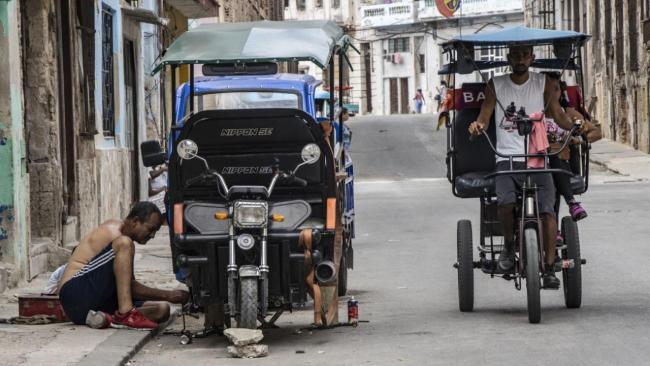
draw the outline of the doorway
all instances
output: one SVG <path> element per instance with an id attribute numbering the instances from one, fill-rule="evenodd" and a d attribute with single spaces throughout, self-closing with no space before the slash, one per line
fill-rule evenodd
<path id="1" fill-rule="evenodd" d="M 398 103 L 399 99 L 399 95 L 397 79 L 395 78 L 390 78 L 389 81 L 389 86 L 390 108 L 390 114 L 395 114 L 399 113 L 399 105 Z"/>
<path id="2" fill-rule="evenodd" d="M 362 53 L 364 61 L 365 79 L 366 105 L 366 112 L 371 113 L 373 108 L 372 101 L 372 86 L 371 82 L 372 64 L 370 46 L 369 42 L 361 44 L 362 49 Z"/>
<path id="3" fill-rule="evenodd" d="M 62 213 L 62 223 L 66 224 L 69 216 L 76 216 L 76 184 L 75 163 L 76 159 L 74 121 L 73 76 L 73 56 L 71 51 L 70 8 L 69 0 L 59 0 L 57 4 L 60 15 L 57 20 L 58 63 L 59 85 L 59 119 L 60 129 L 59 140 L 61 157 L 63 202 Z"/>
<path id="4" fill-rule="evenodd" d="M 136 76 L 135 53 L 134 41 L 124 38 L 124 49 L 125 87 L 126 125 L 126 137 L 127 147 L 130 151 L 131 163 L 131 179 L 132 201 L 137 202 L 140 197 L 140 185 L 138 139 L 138 106 Z"/>
<path id="5" fill-rule="evenodd" d="M 400 113 L 403 114 L 408 114 L 409 112 L 409 97 L 408 78 L 400 78 Z"/>

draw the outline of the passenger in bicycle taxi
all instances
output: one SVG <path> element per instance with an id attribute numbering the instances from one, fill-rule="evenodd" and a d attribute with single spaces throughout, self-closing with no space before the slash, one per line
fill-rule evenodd
<path id="1" fill-rule="evenodd" d="M 591 116 L 585 111 L 579 112 L 578 109 L 581 104 L 579 100 L 570 100 L 566 82 L 560 80 L 560 73 L 556 72 L 543 72 L 551 78 L 559 81 L 560 85 L 560 90 L 556 95 L 562 107 L 565 111 L 572 119 L 583 121 L 582 133 L 582 137 L 590 143 L 600 140 L 602 136 L 600 125 L 591 121 Z M 559 216 L 560 196 L 563 197 L 569 209 L 569 213 L 574 221 L 578 221 L 587 217 L 587 211 L 575 199 L 571 185 L 569 176 L 564 174 L 553 173 L 553 177 L 557 193 L 556 196 L 555 213 Z M 556 169 L 563 169 L 578 174 L 580 161 L 580 157 L 576 149 L 568 146 L 557 155 L 549 157 L 549 167 Z M 571 143 L 576 144 L 580 142 L 575 138 L 568 136 L 568 132 L 557 125 L 553 119 L 546 119 L 548 131 L 549 141 L 552 151 L 557 151 L 568 137 L 574 139 Z M 556 237 L 558 242 L 564 242 L 559 230 Z M 577 91 L 574 98 L 580 99 L 579 91 Z"/>
<path id="2" fill-rule="evenodd" d="M 535 58 L 532 46 L 518 45 L 509 47 L 508 60 L 513 73 L 494 77 L 490 80 L 486 89 L 486 98 L 481 107 L 480 113 L 476 121 L 470 124 L 469 133 L 476 136 L 489 127 L 491 114 L 495 112 L 497 147 L 497 151 L 504 155 L 522 154 L 524 150 L 524 137 L 518 134 L 516 124 L 513 119 L 507 117 L 501 107 L 495 109 L 498 100 L 506 105 L 514 104 L 517 109 L 524 107 L 528 113 L 543 111 L 547 105 L 546 113 L 563 129 L 570 130 L 573 124 L 571 119 L 562 108 L 557 97 L 560 90 L 559 83 L 546 75 L 528 71 Z M 543 275 L 543 287 L 548 288 L 559 288 L 560 281 L 555 275 L 554 271 L 557 225 L 554 208 L 555 196 L 555 188 L 551 174 L 531 174 L 531 180 L 538 188 L 538 205 L 541 216 L 544 245 L 546 269 Z M 501 223 L 505 241 L 504 250 L 499 256 L 498 263 L 501 270 L 508 271 L 513 268 L 515 252 L 514 231 L 514 211 L 516 206 L 517 194 L 525 178 L 523 175 L 500 175 L 495 177 L 495 187 L 497 198 L 498 216 Z M 496 156 L 496 171 L 510 170 L 507 158 Z M 527 169 L 524 158 L 514 158 L 514 170 Z"/>

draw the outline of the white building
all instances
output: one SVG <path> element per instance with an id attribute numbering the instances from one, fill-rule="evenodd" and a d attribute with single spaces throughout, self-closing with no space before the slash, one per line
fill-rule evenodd
<path id="1" fill-rule="evenodd" d="M 361 6 L 359 20 L 355 38 L 360 40 L 360 49 L 364 50 L 364 63 L 361 67 L 361 80 L 368 86 L 363 89 L 371 91 L 361 96 L 362 111 L 378 115 L 401 113 L 412 113 L 414 109 L 414 94 L 417 89 L 422 89 L 426 99 L 424 112 L 432 112 L 437 105 L 433 98 L 437 94 L 436 87 L 440 85 L 441 78 L 438 71 L 446 61 L 439 44 L 457 35 L 492 31 L 511 26 L 523 25 L 524 13 L 523 0 L 463 0 L 460 8 L 452 18 L 446 18 L 439 13 L 434 0 L 425 1 L 403 1 L 395 3 Z M 506 56 L 498 50 L 477 55 L 477 59 L 499 59 Z M 472 81 L 477 81 L 478 76 L 470 76 Z"/>
<path id="2" fill-rule="evenodd" d="M 359 104 L 361 114 L 384 115 L 402 113 L 411 113 L 415 110 L 413 98 L 417 89 L 422 89 L 426 99 L 424 112 L 432 112 L 437 106 L 434 97 L 441 80 L 438 71 L 446 61 L 439 44 L 461 33 L 474 33 L 497 30 L 506 27 L 524 25 L 524 8 L 522 0 L 462 0 L 460 10 L 451 18 L 446 18 L 439 13 L 434 0 L 415 1 L 411 0 L 287 0 L 284 15 L 286 20 L 328 19 L 336 22 L 347 30 L 361 56 L 350 50 L 349 55 L 353 70 L 345 78 L 345 83 L 353 88 L 349 91 L 349 102 Z M 320 69 L 307 63 L 300 63 L 299 72 L 308 73 L 318 78 L 323 78 Z M 477 59 L 499 59 L 505 57 L 498 49 L 493 52 L 477 55 Z M 469 81 L 477 81 L 478 76 L 471 75 Z"/>

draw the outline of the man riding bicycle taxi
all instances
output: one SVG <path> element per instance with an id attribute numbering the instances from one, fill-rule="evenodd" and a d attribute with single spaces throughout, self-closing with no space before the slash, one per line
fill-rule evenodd
<path id="1" fill-rule="evenodd" d="M 572 118 L 567 115 L 561 106 L 557 97 L 560 87 L 558 81 L 543 74 L 529 71 L 531 65 L 535 59 L 532 46 L 528 45 L 509 46 L 508 60 L 513 73 L 493 77 L 489 82 L 477 121 L 470 124 L 469 133 L 476 136 L 489 127 L 491 114 L 495 112 L 497 149 L 500 154 L 507 155 L 523 154 L 524 150 L 524 136 L 519 135 L 514 121 L 508 119 L 502 108 L 495 108 L 498 100 L 509 105 L 514 104 L 518 110 L 522 107 L 529 113 L 543 111 L 565 130 L 570 130 L 573 125 Z M 546 270 L 542 277 L 544 288 L 559 288 L 560 282 L 554 272 L 557 224 L 555 217 L 555 189 L 551 173 L 545 174 L 532 174 L 531 181 L 538 186 L 539 210 L 541 214 L 545 256 Z M 498 214 L 504 236 L 504 250 L 498 258 L 499 268 L 504 271 L 510 271 L 514 265 L 514 211 L 516 204 L 517 192 L 524 180 L 524 175 L 501 175 L 495 177 L 495 186 L 497 198 Z M 496 171 L 510 170 L 508 159 L 496 155 Z M 526 169 L 525 158 L 514 158 L 513 169 L 518 170 Z"/>

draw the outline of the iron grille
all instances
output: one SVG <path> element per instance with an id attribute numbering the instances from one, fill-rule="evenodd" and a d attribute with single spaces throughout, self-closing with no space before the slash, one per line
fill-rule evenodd
<path id="1" fill-rule="evenodd" d="M 102 79 L 103 125 L 103 130 L 104 136 L 115 136 L 115 122 L 114 83 L 114 73 L 113 64 L 114 60 L 113 51 L 113 12 L 105 7 L 102 11 Z"/>

